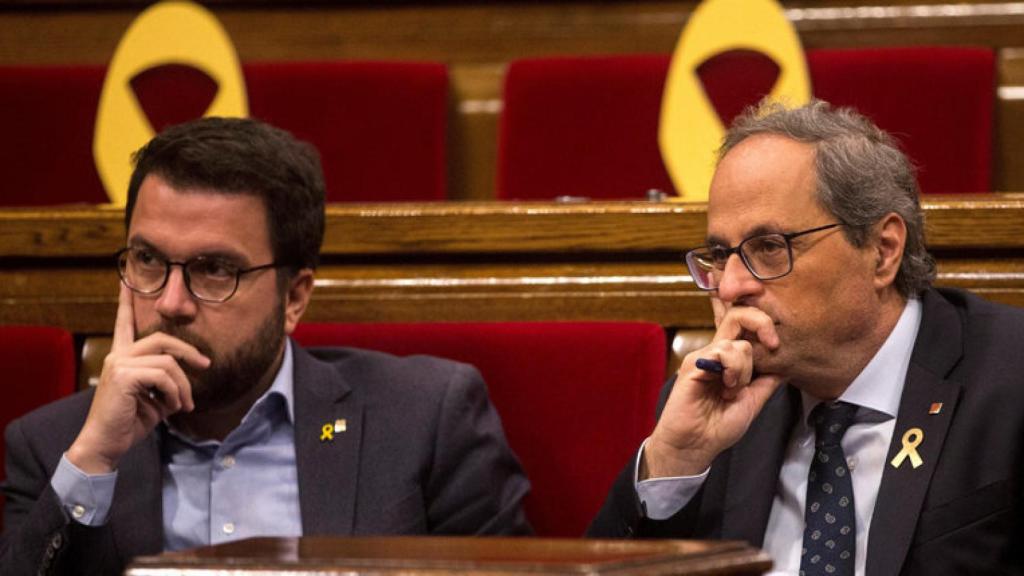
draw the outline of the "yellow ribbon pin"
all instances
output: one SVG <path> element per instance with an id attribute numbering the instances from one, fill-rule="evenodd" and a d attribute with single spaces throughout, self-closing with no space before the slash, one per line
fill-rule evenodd
<path id="1" fill-rule="evenodd" d="M 322 433 L 320 437 L 321 442 L 329 440 L 333 442 L 334 424 L 328 423 L 323 425 L 322 429 Z"/>
<path id="2" fill-rule="evenodd" d="M 915 469 L 922 465 L 923 461 L 916 449 L 923 440 L 923 431 L 919 428 L 914 427 L 905 432 L 902 438 L 902 449 L 893 459 L 891 463 L 894 468 L 899 468 L 903 461 L 909 457 L 912 467 Z"/>

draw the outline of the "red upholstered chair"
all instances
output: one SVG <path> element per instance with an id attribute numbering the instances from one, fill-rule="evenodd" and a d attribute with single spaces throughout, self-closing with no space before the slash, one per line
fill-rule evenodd
<path id="1" fill-rule="evenodd" d="M 323 161 L 329 201 L 407 201 L 444 200 L 446 195 L 446 137 L 448 98 L 448 74 L 445 65 L 434 63 L 340 61 L 336 62 L 247 63 L 243 66 L 249 93 L 251 115 L 286 129 L 317 146 Z"/>
<path id="2" fill-rule="evenodd" d="M 0 429 L 5 429 L 10 421 L 38 407 L 74 392 L 76 385 L 76 363 L 74 346 L 71 334 L 60 328 L 44 327 L 0 326 L 0 376 L 3 401 L 0 405 Z M 0 442 L 0 462 L 4 458 L 5 444 Z M 0 471 L 0 480 L 4 475 L 5 468 Z M 0 508 L 3 501 L 0 495 Z"/>
<path id="3" fill-rule="evenodd" d="M 0 206 L 39 206 L 74 203 L 107 203 L 108 199 L 95 167 L 92 150 L 94 125 L 105 68 L 98 66 L 64 66 L 40 67 L 0 66 L 0 124 L 2 131 L 0 142 L 0 169 L 4 176 L 4 183 L 0 187 Z"/>
<path id="4" fill-rule="evenodd" d="M 434 63 L 380 62 L 253 62 L 243 64 L 252 116 L 265 120 L 315 144 L 322 156 L 329 202 L 362 201 L 436 200 L 445 198 L 446 178 L 447 67 Z M 99 99 L 106 68 L 97 66 L 25 67 L 0 66 L 0 123 L 5 130 L 0 146 L 0 162 L 7 179 L 0 191 L 0 206 L 37 206 L 79 202 L 104 203 L 108 200 L 93 163 L 92 144 Z M 171 65 L 146 71 L 132 80 L 132 87 L 155 129 L 200 116 L 216 93 L 214 81 L 195 69 Z"/>
<path id="5" fill-rule="evenodd" d="M 828 101 L 857 108 L 900 140 L 906 152 L 919 168 L 918 178 L 923 193 L 951 193 L 988 192 L 992 190 L 994 109 L 996 98 L 995 58 L 992 49 L 957 47 L 913 47 L 899 49 L 815 50 L 808 53 L 808 63 L 816 96 Z"/>
<path id="6" fill-rule="evenodd" d="M 654 425 L 654 406 L 665 375 L 666 343 L 664 332 L 658 325 L 645 323 L 557 323 L 300 324 L 294 337 L 306 346 L 341 345 L 375 349 L 401 355 L 426 353 L 474 364 L 484 376 L 492 400 L 503 421 L 508 439 L 532 482 L 532 490 L 526 502 L 527 515 L 539 536 L 580 536 L 601 505 L 616 475 Z"/>
<path id="7" fill-rule="evenodd" d="M 567 194 L 603 199 L 642 198 L 646 189 L 673 190 L 657 149 L 657 130 L 661 96 L 669 55 L 586 58 L 531 59 L 512 62 L 506 78 L 505 103 L 499 138 L 497 194 L 502 199 L 548 199 Z M 837 105 L 853 106 L 897 137 L 920 170 L 920 182 L 924 193 L 956 193 L 992 191 L 993 115 L 995 100 L 995 63 L 992 49 L 957 47 L 866 48 L 809 50 L 807 57 L 814 94 Z M 697 71 L 713 104 L 727 124 L 746 106 L 757 102 L 771 87 L 778 69 L 769 59 L 742 52 L 722 54 L 704 63 Z"/>
<path id="8" fill-rule="evenodd" d="M 670 58 L 662 55 L 641 56 L 581 57 L 515 60 L 509 64 L 505 80 L 504 105 L 499 128 L 496 193 L 499 199 L 511 200 L 550 199 L 560 196 L 580 196 L 598 199 L 641 199 L 649 189 L 674 190 L 661 159 L 657 139 L 661 97 Z"/>

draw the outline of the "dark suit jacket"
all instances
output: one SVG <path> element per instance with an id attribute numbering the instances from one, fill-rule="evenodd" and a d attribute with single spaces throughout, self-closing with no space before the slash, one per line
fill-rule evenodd
<path id="1" fill-rule="evenodd" d="M 422 356 L 402 359 L 379 353 L 343 348 L 306 351 L 293 344 L 295 441 L 302 527 L 305 535 L 468 534 L 521 534 L 530 532 L 520 503 L 530 486 L 510 449 L 479 373 L 468 365 Z M 105 527 L 89 528 L 68 520 L 49 482 L 63 452 L 71 445 L 84 421 L 93 395 L 90 390 L 48 405 L 10 424 L 6 432 L 7 450 L 4 525 L 0 555 L 0 572 L 6 576 L 38 572 L 60 574 L 119 574 L 131 557 L 161 552 L 163 542 L 160 440 L 156 432 L 131 449 L 120 463 L 113 504 Z M 320 442 L 322 425 L 346 418 L 347 432 L 336 434 L 333 442 Z"/>
<path id="2" fill-rule="evenodd" d="M 1018 573 L 1024 549 L 1021 480 L 1024 445 L 1024 311 L 994 304 L 958 290 L 930 290 L 922 295 L 922 322 L 909 367 L 887 463 L 901 450 L 904 431 L 917 426 L 924 432 L 924 440 L 917 448 L 924 464 L 914 470 L 907 461 L 897 469 L 886 464 L 868 537 L 866 568 L 868 576 Z M 590 535 L 612 537 L 666 537 L 739 539 L 761 547 L 789 437 L 800 414 L 799 392 L 784 386 L 772 397 L 739 443 L 716 458 L 704 486 L 686 507 L 667 521 L 644 519 L 633 484 L 633 461 L 623 472 L 589 531 Z M 932 403 L 943 403 L 939 414 L 929 415 Z M 662 407 L 672 386 L 670 381 L 660 401 Z"/>

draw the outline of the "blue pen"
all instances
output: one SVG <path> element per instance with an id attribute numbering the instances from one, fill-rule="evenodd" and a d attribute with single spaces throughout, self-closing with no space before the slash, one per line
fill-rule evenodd
<path id="1" fill-rule="evenodd" d="M 719 374 L 723 373 L 724 369 L 723 365 L 719 361 L 703 358 L 698 358 L 696 361 L 696 367 L 701 370 L 712 373 Z"/>

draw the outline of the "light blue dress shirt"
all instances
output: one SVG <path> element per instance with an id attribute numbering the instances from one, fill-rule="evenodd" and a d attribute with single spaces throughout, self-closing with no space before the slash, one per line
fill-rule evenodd
<path id="1" fill-rule="evenodd" d="M 221 543 L 256 536 L 300 536 L 302 532 L 294 441 L 293 374 L 292 346 L 288 340 L 282 365 L 271 386 L 254 404 L 238 426 L 222 441 L 193 441 L 162 423 L 158 430 L 162 440 L 164 549 L 173 550 Z M 93 526 L 104 524 L 110 510 L 117 473 L 88 476 L 63 457 L 50 482 L 69 516 L 77 522 Z"/>
<path id="2" fill-rule="evenodd" d="M 921 320 L 920 300 L 910 299 L 891 333 L 876 354 L 838 399 L 858 406 L 854 424 L 848 429 L 841 442 L 851 472 L 856 516 L 856 576 L 864 575 L 869 530 L 889 446 L 892 438 L 906 376 Z M 770 575 L 791 575 L 799 572 L 804 523 L 804 507 L 809 466 L 814 453 L 814 429 L 807 425 L 807 415 L 820 401 L 802 392 L 802 417 L 794 430 L 787 445 L 778 485 L 765 534 L 764 549 L 773 558 L 774 568 Z M 652 479 L 634 483 L 651 519 L 666 519 L 683 508 L 697 492 L 707 477 L 707 470 L 699 476 Z"/>

